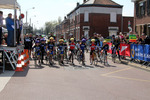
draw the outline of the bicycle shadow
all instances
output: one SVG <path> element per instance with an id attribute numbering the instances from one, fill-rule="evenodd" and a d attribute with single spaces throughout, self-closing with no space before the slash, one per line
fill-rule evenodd
<path id="1" fill-rule="evenodd" d="M 88 65 L 84 65 L 85 67 L 90 68 L 95 68 L 92 66 Z"/>
<path id="2" fill-rule="evenodd" d="M 36 67 L 31 67 L 28 69 L 41 69 L 45 68 L 45 67 L 41 65 L 42 66 L 36 65 L 38 66 L 33 65 Z"/>
<path id="3" fill-rule="evenodd" d="M 95 64 L 96 67 L 105 68 L 104 66 L 96 65 Z"/>
<path id="4" fill-rule="evenodd" d="M 48 67 L 52 68 L 56 68 L 59 69 L 61 67 L 54 65 Z"/>

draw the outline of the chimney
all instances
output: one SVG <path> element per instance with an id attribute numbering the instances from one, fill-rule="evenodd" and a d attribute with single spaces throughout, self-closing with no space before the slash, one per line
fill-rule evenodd
<path id="1" fill-rule="evenodd" d="M 80 4 L 79 1 L 78 3 L 77 1 L 77 8 Z"/>

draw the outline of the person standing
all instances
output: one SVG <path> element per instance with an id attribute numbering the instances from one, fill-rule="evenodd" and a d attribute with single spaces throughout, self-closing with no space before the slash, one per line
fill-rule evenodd
<path id="1" fill-rule="evenodd" d="M 4 12 L 0 11 L 0 46 L 2 42 L 1 39 L 2 41 L 2 31 L 3 21 L 4 17 L 3 19 L 3 13 Z"/>
<path id="2" fill-rule="evenodd" d="M 20 41 L 20 29 L 19 20 L 17 19 L 17 15 L 16 18 L 16 30 L 17 28 L 16 33 L 16 39 L 18 46 L 20 44 L 19 39 Z"/>
<path id="3" fill-rule="evenodd" d="M 14 22 L 12 18 L 12 14 L 10 13 L 9 13 L 7 18 L 6 19 L 6 25 L 8 32 L 7 42 L 7 46 L 14 46 L 14 41 L 15 43 L 14 38 Z"/>

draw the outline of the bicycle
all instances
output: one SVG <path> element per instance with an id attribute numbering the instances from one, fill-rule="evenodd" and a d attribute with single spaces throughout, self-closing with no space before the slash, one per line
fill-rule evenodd
<path id="1" fill-rule="evenodd" d="M 116 47 L 114 45 L 112 48 L 112 61 L 115 63 L 117 55 L 116 52 Z"/>
<path id="2" fill-rule="evenodd" d="M 39 66 L 41 66 L 41 64 L 40 60 L 41 56 L 36 53 L 38 52 L 34 53 L 33 52 L 33 56 L 35 67 L 37 66 L 37 59 L 39 62 Z"/>
<path id="3" fill-rule="evenodd" d="M 98 63 L 97 54 L 96 56 L 96 51 L 93 51 L 92 55 L 92 59 L 91 64 L 95 63 L 94 64 L 96 67 Z"/>
<path id="4" fill-rule="evenodd" d="M 74 60 L 74 51 L 73 50 L 71 50 L 71 53 L 69 59 L 72 63 L 74 65 L 73 59 Z M 71 60 L 72 60 L 72 61 Z"/>
<path id="5" fill-rule="evenodd" d="M 101 53 L 101 63 L 104 63 L 105 66 L 107 64 L 107 60 L 106 59 L 107 55 L 106 55 L 104 50 L 102 50 Z"/>

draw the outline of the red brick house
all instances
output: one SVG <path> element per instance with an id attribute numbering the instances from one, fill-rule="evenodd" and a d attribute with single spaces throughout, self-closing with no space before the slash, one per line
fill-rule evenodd
<path id="1" fill-rule="evenodd" d="M 138 33 L 140 35 L 143 33 L 148 34 L 146 35 L 150 36 L 150 0 L 132 0 L 133 3 L 134 1 L 134 7 L 135 5 L 134 10 L 134 32 Z"/>
<path id="2" fill-rule="evenodd" d="M 61 26 L 62 33 L 58 33 L 61 31 L 57 30 L 56 29 L 56 34 L 64 34 L 66 39 L 68 37 L 70 33 L 74 35 L 74 38 L 75 36 L 77 40 L 81 38 L 82 36 L 83 35 L 87 37 L 87 38 L 92 37 L 94 32 L 101 34 L 105 37 L 118 34 L 120 32 L 129 32 L 128 27 L 128 25 L 123 25 L 124 20 L 128 22 L 129 21 L 131 21 L 133 24 L 133 16 L 132 18 L 130 17 L 124 18 L 126 17 L 122 17 L 122 10 L 123 6 L 116 3 L 111 0 L 84 0 L 84 3 L 82 4 L 77 3 L 77 4 L 76 8 L 69 13 L 62 23 Z M 124 30 L 126 31 L 123 31 Z"/>

